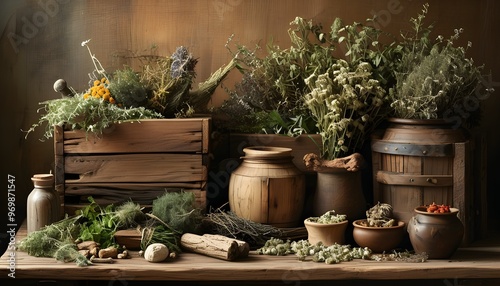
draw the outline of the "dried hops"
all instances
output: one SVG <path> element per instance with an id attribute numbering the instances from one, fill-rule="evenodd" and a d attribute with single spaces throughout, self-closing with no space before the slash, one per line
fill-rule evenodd
<path id="1" fill-rule="evenodd" d="M 349 245 L 334 244 L 330 246 L 327 246 L 320 242 L 313 244 L 306 240 L 302 240 L 290 242 L 289 240 L 285 241 L 277 238 L 273 238 L 268 240 L 265 245 L 257 250 L 257 254 L 270 255 L 280 255 L 295 254 L 301 262 L 310 257 L 315 262 L 323 262 L 327 264 L 335 264 L 348 261 L 352 261 L 354 259 L 370 259 L 372 252 L 369 248 L 352 247 Z"/>

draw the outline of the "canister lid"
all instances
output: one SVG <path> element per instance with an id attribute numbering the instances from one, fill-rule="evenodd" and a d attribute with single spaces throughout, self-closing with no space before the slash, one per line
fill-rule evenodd
<path id="1" fill-rule="evenodd" d="M 52 187 L 54 183 L 54 178 L 53 174 L 34 174 L 32 178 L 32 182 L 33 182 L 35 187 Z"/>

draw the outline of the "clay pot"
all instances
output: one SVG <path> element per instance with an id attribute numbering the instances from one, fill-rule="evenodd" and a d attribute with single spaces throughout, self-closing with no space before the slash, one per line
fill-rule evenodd
<path id="1" fill-rule="evenodd" d="M 329 168 L 318 172 L 317 173 L 317 183 L 313 205 L 313 215 L 318 216 L 329 210 L 334 210 L 338 213 L 346 214 L 348 219 L 352 221 L 364 217 L 366 210 L 366 202 L 362 188 L 361 171 L 352 172 L 341 168 Z"/>
<path id="2" fill-rule="evenodd" d="M 425 205 L 414 209 L 415 215 L 411 218 L 407 228 L 411 243 L 416 253 L 426 253 L 430 259 L 443 259 L 448 258 L 454 253 L 461 243 L 464 235 L 464 226 L 457 216 L 458 212 L 457 208 L 450 208 L 450 213 L 427 213 Z"/>
<path id="3" fill-rule="evenodd" d="M 356 243 L 361 247 L 366 247 L 370 248 L 373 252 L 378 253 L 388 252 L 398 247 L 402 241 L 405 234 L 405 223 L 400 220 L 396 226 L 388 227 L 369 227 L 363 225 L 363 221 L 366 222 L 366 218 L 362 220 L 357 220 L 353 222 L 354 229 L 353 232 L 353 237 Z"/>
<path id="4" fill-rule="evenodd" d="M 345 240 L 345 232 L 348 225 L 348 220 L 342 222 L 336 223 L 324 224 L 326 223 L 317 223 L 306 219 L 304 222 L 304 224 L 308 233 L 308 240 L 311 244 L 315 244 L 321 242 L 325 245 L 329 246 L 335 244 L 344 244 Z"/>

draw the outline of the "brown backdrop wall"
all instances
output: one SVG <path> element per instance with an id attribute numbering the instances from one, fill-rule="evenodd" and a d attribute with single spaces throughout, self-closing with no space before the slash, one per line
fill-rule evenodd
<path id="1" fill-rule="evenodd" d="M 56 0 L 25 1 L 7 0 L 0 3 L 0 85 L 2 89 L 1 115 L 2 153 L 1 174 L 6 181 L 9 174 L 16 177 L 16 220 L 19 224 L 25 216 L 25 201 L 32 188 L 30 179 L 33 174 L 51 170 L 53 166 L 53 143 L 39 141 L 43 130 L 38 130 L 25 139 L 22 130 L 28 129 L 38 118 L 37 110 L 41 101 L 58 97 L 51 87 L 57 78 L 65 78 L 77 91 L 87 88 L 88 74 L 93 68 L 87 50 L 80 45 L 83 40 L 91 39 L 90 46 L 93 52 L 109 71 L 130 63 L 114 56 L 125 51 L 141 52 L 156 44 L 161 55 L 170 55 L 178 45 L 186 45 L 199 60 L 197 67 L 198 80 L 202 80 L 229 60 L 230 56 L 224 46 L 228 38 L 234 33 L 234 42 L 251 46 L 259 43 L 264 44 L 271 39 L 285 48 L 289 44 L 287 32 L 290 22 L 297 16 L 313 19 L 328 28 L 335 17 L 341 17 L 348 23 L 355 21 L 363 21 L 374 14 L 379 14 L 379 25 L 393 33 L 409 28 L 408 19 L 417 15 L 425 1 L 415 0 L 286 0 L 112 0 L 108 1 Z M 488 84 L 500 90 L 500 59 L 498 52 L 500 41 L 500 2 L 493 0 L 443 0 L 430 2 L 429 21 L 435 21 L 437 34 L 450 35 L 455 28 L 465 28 L 463 38 L 474 43 L 469 54 L 479 63 L 484 63 L 493 75 Z M 500 119 L 500 113 L 497 109 L 500 105 L 498 91 L 484 105 L 484 115 L 481 130 L 486 139 L 488 152 L 488 193 L 490 205 L 499 200 L 498 168 L 500 137 L 496 126 Z M 0 228 L 4 234 L 7 223 L 6 199 L 7 182 L 4 181 L 0 205 Z M 223 90 L 218 89 L 211 104 L 218 105 L 226 96 Z M 239 75 L 233 73 L 224 84 L 230 86 Z M 490 217 L 498 218 L 497 213 L 491 212 Z"/>

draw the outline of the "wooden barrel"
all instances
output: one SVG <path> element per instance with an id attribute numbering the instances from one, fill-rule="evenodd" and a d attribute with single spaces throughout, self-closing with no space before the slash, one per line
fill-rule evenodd
<path id="1" fill-rule="evenodd" d="M 293 163 L 291 154 L 292 148 L 255 146 L 243 149 L 245 155 L 241 164 L 231 175 L 229 186 L 229 207 L 236 215 L 255 222 L 272 225 L 278 227 L 296 227 L 301 223 L 305 194 L 305 176 Z"/>
<path id="2" fill-rule="evenodd" d="M 463 130 L 454 128 L 443 120 L 424 120 L 390 119 L 388 127 L 380 134 L 374 136 L 371 143 L 374 186 L 374 204 L 378 201 L 391 204 L 394 209 L 394 215 L 396 219 L 408 223 L 413 215 L 413 211 L 416 207 L 433 203 L 446 204 L 459 208 L 461 213 L 461 219 L 466 220 L 470 210 L 467 206 L 471 199 L 467 184 L 470 184 L 468 176 L 468 146 L 467 137 Z"/>

